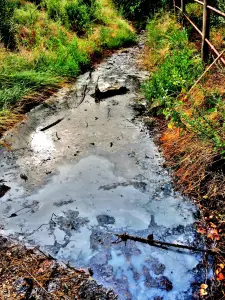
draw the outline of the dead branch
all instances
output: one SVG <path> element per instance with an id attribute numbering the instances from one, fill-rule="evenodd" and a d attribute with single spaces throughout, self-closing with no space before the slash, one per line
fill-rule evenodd
<path id="1" fill-rule="evenodd" d="M 42 132 L 47 130 L 61 122 L 64 118 L 60 118 L 62 119 L 59 119 L 51 124 L 39 130 L 41 131 L 42 131 Z"/>
<path id="2" fill-rule="evenodd" d="M 30 278 L 31 276 L 32 278 L 45 293 L 52 296 L 56 299 L 56 296 L 53 294 L 48 292 L 41 284 L 28 270 L 28 268 L 24 262 L 23 263 L 22 267 L 25 272 L 29 274 Z"/>
<path id="3" fill-rule="evenodd" d="M 113 234 L 118 237 L 118 240 L 114 243 L 118 243 L 120 242 L 119 240 L 123 241 L 121 242 L 126 242 L 129 240 L 136 241 L 142 243 L 147 244 L 151 246 L 159 247 L 165 249 L 167 249 L 167 247 L 171 247 L 183 249 L 192 250 L 193 251 L 206 253 L 211 254 L 215 254 L 215 252 L 211 249 L 205 249 L 197 248 L 193 246 L 191 246 L 179 244 L 164 242 L 158 240 L 154 240 L 153 235 L 153 234 L 148 236 L 148 238 L 144 238 L 130 235 L 125 233 L 121 234 Z"/>

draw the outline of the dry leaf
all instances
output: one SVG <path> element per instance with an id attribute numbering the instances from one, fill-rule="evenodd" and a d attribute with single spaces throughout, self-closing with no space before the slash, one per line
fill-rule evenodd
<path id="1" fill-rule="evenodd" d="M 208 285 L 206 284 L 201 284 L 200 288 L 201 286 L 201 289 L 207 289 L 208 287 Z"/>
<path id="2" fill-rule="evenodd" d="M 218 233 L 217 229 L 212 229 L 211 227 L 208 231 L 207 237 L 210 239 L 214 240 L 218 240 L 216 241 L 220 240 L 220 237 Z"/>
<path id="3" fill-rule="evenodd" d="M 204 296 L 208 295 L 208 292 L 204 289 L 200 289 L 200 296 Z"/>
<path id="4" fill-rule="evenodd" d="M 214 228 L 218 228 L 217 227 L 214 223 L 210 222 L 210 227 Z"/>
<path id="5" fill-rule="evenodd" d="M 206 229 L 204 228 L 199 227 L 198 229 L 197 227 L 197 232 L 201 234 L 206 234 Z"/>
<path id="6" fill-rule="evenodd" d="M 221 281 L 225 279 L 225 277 L 223 273 L 219 273 L 216 277 L 218 281 Z"/>

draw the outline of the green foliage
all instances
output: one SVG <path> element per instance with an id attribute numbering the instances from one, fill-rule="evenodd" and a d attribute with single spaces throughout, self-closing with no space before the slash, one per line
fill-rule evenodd
<path id="1" fill-rule="evenodd" d="M 0 0 L 0 31 L 1 39 L 7 48 L 15 49 L 12 42 L 17 40 L 18 44 L 18 51 L 12 52 L 7 50 L 3 47 L 0 48 L 0 112 L 9 108 L 25 95 L 30 94 L 41 89 L 46 86 L 54 85 L 64 80 L 69 77 L 75 77 L 89 66 L 91 55 L 97 52 L 101 52 L 104 47 L 115 48 L 131 42 L 135 40 L 135 36 L 127 22 L 121 19 L 112 5 L 110 1 L 106 3 L 99 0 L 33 0 L 28 2 L 24 2 L 17 0 Z M 104 22 L 98 22 L 103 19 L 108 20 L 107 25 L 101 26 L 100 33 L 97 29 L 96 35 L 89 29 L 97 25 L 99 28 Z M 87 33 L 79 39 L 76 33 Z M 110 26 L 116 23 L 116 29 L 111 29 Z M 107 9 L 102 10 L 102 2 Z M 111 15 L 115 16 L 112 21 Z"/>
<path id="2" fill-rule="evenodd" d="M 35 70 L 43 72 L 46 71 L 55 75 L 70 77 L 74 77 L 78 75 L 81 69 L 89 63 L 89 59 L 87 55 L 81 52 L 78 48 L 77 40 L 75 37 L 71 42 L 67 41 L 64 43 L 58 42 L 58 45 L 55 44 L 54 51 L 40 53 L 35 61 Z"/>
<path id="3" fill-rule="evenodd" d="M 179 50 L 173 50 L 172 54 L 164 59 L 163 63 L 157 69 L 152 76 L 151 80 L 146 83 L 144 87 L 146 96 L 149 101 L 153 102 L 157 102 L 157 106 L 163 107 L 161 111 L 165 114 L 167 118 L 174 117 L 178 120 L 177 116 L 174 116 L 173 108 L 176 98 L 182 90 L 187 90 L 191 85 L 202 69 L 200 60 L 193 57 L 193 50 L 184 48 Z"/>
<path id="4" fill-rule="evenodd" d="M 151 17 L 160 9 L 170 5 L 170 1 L 166 0 L 160 0 L 158 1 L 154 0 L 148 1 L 150 0 L 136 0 L 132 1 L 128 0 L 114 0 L 114 1 L 116 5 L 122 12 L 125 16 L 127 18 L 133 21 L 136 21 L 138 26 L 142 27 L 145 26 L 146 22 L 149 17 Z"/>
<path id="5" fill-rule="evenodd" d="M 201 29 L 202 25 L 202 17 L 203 11 L 202 6 L 197 3 L 188 3 L 186 6 L 186 10 L 187 14 L 196 25 Z"/>
<path id="6" fill-rule="evenodd" d="M 224 140 L 225 118 L 224 97 L 215 91 L 211 92 L 203 91 L 204 97 L 204 102 L 198 106 L 189 94 L 186 98 L 180 96 L 186 93 L 203 71 L 203 66 L 199 56 L 189 43 L 186 31 L 175 25 L 172 18 L 169 23 L 167 17 L 163 15 L 162 19 L 158 17 L 149 23 L 147 28 L 148 32 L 148 42 L 156 52 L 161 52 L 164 48 L 168 49 L 167 54 L 158 62 L 157 69 L 151 75 L 151 79 L 144 84 L 143 88 L 146 98 L 149 102 L 152 109 L 156 110 L 158 114 L 163 114 L 170 123 L 180 128 L 183 128 L 193 132 L 201 138 L 206 140 L 214 145 L 215 151 L 219 151 L 221 155 L 225 156 L 225 144 Z"/>
<path id="7" fill-rule="evenodd" d="M 14 14 L 14 22 L 18 24 L 27 25 L 33 25 L 38 19 L 40 14 L 38 10 L 36 5 L 32 3 L 27 3 L 25 4 L 19 8 L 15 9 Z"/>
<path id="8" fill-rule="evenodd" d="M 79 33 L 83 33 L 90 28 L 92 22 L 96 17 L 97 13 L 96 13 L 99 8 L 99 4 L 94 0 L 93 1 L 87 0 L 63 0 L 65 1 L 57 0 L 44 0 L 44 6 L 46 7 L 49 17 L 55 21 L 59 21 L 65 25 L 72 30 Z"/>
<path id="9" fill-rule="evenodd" d="M 14 11 L 17 5 L 18 4 L 16 0 L 0 0 L 0 40 L 2 40 L 5 46 L 9 48 L 10 49 L 16 49 L 15 30 L 13 21 L 13 17 Z"/>
<path id="10" fill-rule="evenodd" d="M 190 98 L 192 107 L 192 114 L 191 116 L 183 111 L 181 108 L 182 102 L 178 103 L 176 108 L 177 114 L 182 122 L 182 124 L 197 135 L 202 139 L 209 141 L 214 145 L 214 150 L 220 153 L 221 156 L 225 157 L 225 142 L 224 138 L 225 124 L 225 114 L 224 99 L 217 91 L 213 91 L 209 92 L 205 91 L 205 101 L 204 106 L 200 107 L 196 106 L 191 96 Z M 213 113 L 217 117 L 213 119 L 212 118 Z"/>
<path id="11" fill-rule="evenodd" d="M 194 52 L 188 44 L 188 39 L 186 31 L 178 28 L 172 20 L 168 23 L 166 23 L 166 30 L 160 23 L 164 19 L 155 19 L 151 21 L 147 27 L 148 33 L 148 43 L 154 47 L 159 51 L 165 47 L 169 47 L 169 52 L 158 67 L 156 71 L 152 74 L 151 80 L 147 81 L 144 86 L 145 95 L 150 102 L 157 102 L 157 105 L 162 107 L 164 113 L 168 116 L 170 110 L 173 105 L 174 99 L 182 90 L 187 90 L 202 70 L 202 65 L 198 56 L 194 56 Z"/>
<path id="12" fill-rule="evenodd" d="M 91 20 L 91 13 L 90 8 L 81 1 L 76 1 L 78 2 L 69 2 L 66 4 L 65 9 L 69 24 L 70 24 L 70 28 L 74 31 L 76 31 L 79 33 L 85 32 L 90 26 Z"/>
<path id="13" fill-rule="evenodd" d="M 0 110 L 5 108 L 10 104 L 14 104 L 25 95 L 33 91 L 38 90 L 42 87 L 47 86 L 54 85 L 59 82 L 59 78 L 51 77 L 50 74 L 37 72 L 33 70 L 28 71 L 22 71 L 9 74 L 3 72 L 0 76 Z"/>
<path id="14" fill-rule="evenodd" d="M 120 29 L 116 34 L 114 29 L 106 28 L 102 26 L 100 32 L 100 38 L 102 46 L 109 49 L 116 48 L 118 48 L 122 46 L 127 46 L 132 44 L 136 41 L 136 37 L 135 33 L 130 31 L 130 30 L 125 23 L 121 21 L 119 24 L 118 23 Z"/>
<path id="15" fill-rule="evenodd" d="M 44 0 L 43 3 L 44 7 L 45 6 L 49 17 L 55 21 L 60 21 L 63 23 L 65 23 L 66 19 L 65 8 L 65 1 L 59 0 Z"/>

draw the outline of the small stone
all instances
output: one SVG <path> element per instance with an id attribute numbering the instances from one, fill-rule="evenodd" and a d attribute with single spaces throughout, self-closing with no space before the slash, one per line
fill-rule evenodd
<path id="1" fill-rule="evenodd" d="M 1 185 L 0 186 L 0 198 L 4 196 L 11 188 L 8 186 L 4 184 L 3 184 Z"/>
<path id="2" fill-rule="evenodd" d="M 108 225 L 110 224 L 114 224 L 115 222 L 115 218 L 107 215 L 99 215 L 98 217 L 97 215 L 97 220 L 100 226 Z"/>
<path id="3" fill-rule="evenodd" d="M 158 288 L 160 288 L 162 290 L 171 291 L 173 288 L 172 282 L 165 276 L 159 276 L 161 277 L 157 278 L 157 284 Z"/>

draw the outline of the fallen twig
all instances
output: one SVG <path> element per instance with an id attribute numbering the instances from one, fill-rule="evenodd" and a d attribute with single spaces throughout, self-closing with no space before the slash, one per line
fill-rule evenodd
<path id="1" fill-rule="evenodd" d="M 194 251 L 206 253 L 211 254 L 215 254 L 215 252 L 213 250 L 209 249 L 205 249 L 197 248 L 193 246 L 183 245 L 179 244 L 175 244 L 166 242 L 163 242 L 158 240 L 154 240 L 153 235 L 153 234 L 148 236 L 148 238 L 144 238 L 130 235 L 125 233 L 121 234 L 113 234 L 118 237 L 118 240 L 115 242 L 113 243 L 117 243 L 121 242 L 119 240 L 126 242 L 129 240 L 136 241 L 142 243 L 147 244 L 151 246 L 154 246 L 162 248 L 169 247 L 173 247 L 182 249 L 186 249 Z"/>
<path id="2" fill-rule="evenodd" d="M 61 122 L 64 118 L 60 118 L 62 119 L 59 119 L 51 124 L 39 130 L 41 131 L 42 131 L 42 132 L 47 130 Z"/>
<path id="3" fill-rule="evenodd" d="M 39 282 L 28 270 L 28 268 L 24 262 L 23 261 L 22 269 L 23 267 L 24 271 L 28 273 L 31 278 L 32 276 L 32 278 L 39 286 L 46 294 L 53 296 L 53 298 L 57 299 L 55 295 L 47 291 Z"/>

